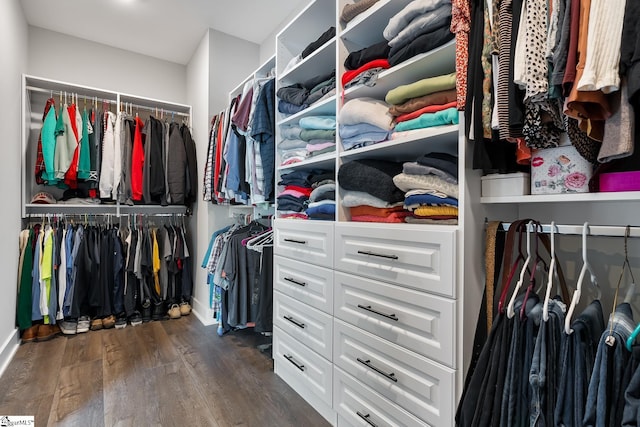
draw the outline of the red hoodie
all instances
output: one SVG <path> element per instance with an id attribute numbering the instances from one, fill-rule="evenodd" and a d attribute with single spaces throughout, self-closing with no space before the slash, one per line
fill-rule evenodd
<path id="1" fill-rule="evenodd" d="M 142 131 L 144 124 L 140 118 L 136 116 L 135 121 L 136 124 L 134 136 L 132 156 L 131 171 L 132 201 L 141 201 L 143 197 L 143 177 L 144 155 L 144 143 Z"/>

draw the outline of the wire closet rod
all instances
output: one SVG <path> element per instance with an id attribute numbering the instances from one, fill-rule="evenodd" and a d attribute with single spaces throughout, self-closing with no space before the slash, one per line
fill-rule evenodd
<path id="1" fill-rule="evenodd" d="M 158 107 L 151 107 L 147 105 L 142 105 L 124 101 L 121 101 L 120 104 L 121 104 L 120 109 L 122 109 L 122 106 L 125 106 L 125 111 L 127 107 L 133 107 L 137 109 L 147 110 L 151 112 L 162 113 L 165 115 L 176 115 L 186 117 L 191 117 L 188 113 L 179 112 L 165 109 Z"/>
<path id="2" fill-rule="evenodd" d="M 52 90 L 48 89 L 41 88 L 33 86 L 26 86 L 26 89 L 32 92 L 38 92 L 50 94 L 61 95 L 67 94 L 68 95 L 74 95 L 85 100 L 96 100 L 102 102 L 107 102 L 115 104 L 117 99 L 109 99 L 93 96 L 78 94 L 77 92 L 69 91 Z"/>
<path id="3" fill-rule="evenodd" d="M 587 227 L 589 236 L 599 236 L 620 237 L 624 237 L 626 232 L 627 226 L 610 226 L 594 225 L 588 224 Z M 582 235 L 584 225 L 568 225 L 556 224 L 555 234 L 572 235 Z M 640 237 L 640 227 L 634 226 L 629 226 L 629 237 Z M 542 230 L 538 229 L 538 231 L 547 234 L 551 233 L 551 224 L 541 224 Z M 509 229 L 512 223 L 502 223 L 503 228 L 505 231 Z M 528 225 L 532 231 L 534 231 L 534 225 Z"/>

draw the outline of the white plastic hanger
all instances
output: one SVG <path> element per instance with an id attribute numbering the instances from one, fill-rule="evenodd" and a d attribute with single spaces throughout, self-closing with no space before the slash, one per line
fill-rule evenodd
<path id="1" fill-rule="evenodd" d="M 526 235 L 527 257 L 522 267 L 518 281 L 512 294 L 511 298 L 507 307 L 507 316 L 510 320 L 516 314 L 514 309 L 516 298 L 524 281 L 524 278 L 528 268 L 531 258 L 531 230 L 533 222 L 529 221 L 527 225 Z"/>
<path id="2" fill-rule="evenodd" d="M 582 248 L 583 266 L 580 272 L 577 283 L 565 320 L 565 330 L 566 334 L 570 334 L 574 331 L 571 328 L 571 322 L 573 313 L 580 299 L 582 290 L 582 284 L 587 271 L 589 272 L 592 285 L 596 291 L 596 295 L 595 299 L 601 299 L 601 291 L 597 281 L 597 279 L 587 259 L 587 246 L 588 222 L 585 222 L 583 226 L 582 239 Z"/>
<path id="3" fill-rule="evenodd" d="M 543 305 L 543 321 L 547 322 L 549 317 L 548 314 L 548 307 L 552 289 L 553 285 L 553 278 L 557 275 L 556 266 L 557 262 L 555 252 L 555 236 L 556 226 L 554 220 L 551 223 L 551 250 L 550 257 L 551 257 L 548 275 L 548 279 L 547 284 L 545 297 Z"/>

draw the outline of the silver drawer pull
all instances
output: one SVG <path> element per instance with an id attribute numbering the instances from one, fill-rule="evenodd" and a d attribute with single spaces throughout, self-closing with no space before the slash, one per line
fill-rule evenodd
<path id="1" fill-rule="evenodd" d="M 376 424 L 370 420 L 370 414 L 364 414 L 359 411 L 357 411 L 356 414 L 371 426 L 373 427 L 377 427 L 377 424 Z"/>
<path id="2" fill-rule="evenodd" d="M 299 244 L 307 244 L 307 241 L 298 240 L 285 238 L 284 241 L 287 242 Z"/>
<path id="3" fill-rule="evenodd" d="M 362 309 L 373 313 L 390 319 L 396 321 L 400 320 L 399 319 L 395 314 L 389 314 L 383 313 L 374 309 L 370 306 L 366 306 L 359 304 L 358 303 L 357 307 Z"/>
<path id="4" fill-rule="evenodd" d="M 400 258 L 396 255 L 393 255 L 379 254 L 372 252 L 368 251 L 364 251 L 358 250 L 357 253 L 359 254 L 378 257 L 396 260 Z"/>
<path id="5" fill-rule="evenodd" d="M 396 378 L 394 373 L 387 373 L 378 368 L 373 365 L 372 365 L 370 360 L 363 360 L 360 358 L 355 359 L 360 363 L 380 374 L 384 376 L 395 383 L 399 380 Z"/>
<path id="6" fill-rule="evenodd" d="M 284 319 L 292 323 L 298 327 L 303 329 L 305 328 L 305 324 L 297 321 L 290 316 L 283 316 Z"/>
<path id="7" fill-rule="evenodd" d="M 301 282 L 289 277 L 284 277 L 284 280 L 295 284 L 301 286 L 306 286 L 306 284 L 305 282 Z"/>
<path id="8" fill-rule="evenodd" d="M 295 366 L 301 371 L 304 371 L 305 366 L 296 362 L 291 355 L 284 354 L 283 357 Z"/>

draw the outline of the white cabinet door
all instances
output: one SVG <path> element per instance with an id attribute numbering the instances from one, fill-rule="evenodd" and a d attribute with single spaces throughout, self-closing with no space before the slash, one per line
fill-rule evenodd
<path id="1" fill-rule="evenodd" d="M 420 420 L 361 383 L 337 367 L 334 370 L 334 407 L 339 417 L 339 426 L 362 426 L 417 427 L 430 425 Z"/>
<path id="2" fill-rule="evenodd" d="M 455 368 L 456 319 L 455 312 L 455 301 L 394 285 L 335 271 L 334 316 L 346 322 L 359 327 L 373 334 L 449 366 Z"/>
<path id="3" fill-rule="evenodd" d="M 369 224 L 336 224 L 336 253 L 335 268 L 338 270 L 389 282 L 416 289 L 455 298 L 455 229 L 439 230 L 435 227 L 428 228 L 404 224 L 397 226 L 390 224 L 380 225 L 373 227 Z"/>
<path id="4" fill-rule="evenodd" d="M 333 312 L 333 271 L 325 268 L 279 256 L 274 256 L 274 289 L 295 299 L 325 312 L 331 315 Z"/>
<path id="5" fill-rule="evenodd" d="M 273 323 L 280 328 L 296 339 L 324 357 L 329 361 L 332 357 L 332 317 L 318 310 L 308 306 L 296 300 L 278 292 L 274 292 L 273 317 Z"/>
<path id="6" fill-rule="evenodd" d="M 455 397 L 454 392 L 455 370 L 445 367 L 422 356 L 374 336 L 367 332 L 336 319 L 334 323 L 334 364 L 414 415 L 432 424 L 446 426 L 453 424 L 453 418 Z"/>
<path id="7" fill-rule="evenodd" d="M 301 221 L 282 219 L 276 219 L 274 222 L 274 231 L 275 239 L 274 254 L 291 258 L 305 263 L 309 263 L 326 267 L 333 268 L 334 248 L 334 228 L 333 223 L 318 221 Z"/>

